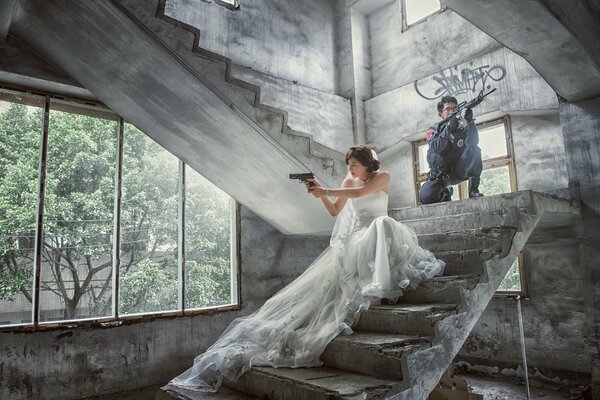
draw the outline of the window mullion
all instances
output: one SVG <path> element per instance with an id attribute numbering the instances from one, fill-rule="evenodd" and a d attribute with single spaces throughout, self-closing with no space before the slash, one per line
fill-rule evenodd
<path id="1" fill-rule="evenodd" d="M 185 219 L 186 191 L 185 178 L 186 166 L 180 159 L 179 164 L 179 174 L 178 181 L 179 191 L 178 214 L 178 309 L 185 312 Z"/>
<path id="2" fill-rule="evenodd" d="M 43 239 L 44 234 L 43 225 L 45 202 L 46 176 L 48 145 L 49 114 L 50 108 L 50 96 L 45 96 L 42 128 L 42 134 L 40 148 L 40 157 L 38 177 L 38 198 L 36 217 L 36 228 L 34 250 L 34 272 L 32 294 L 32 322 L 35 327 L 39 325 L 40 306 L 41 261 L 42 257 L 44 240 Z"/>
<path id="3" fill-rule="evenodd" d="M 122 199 L 123 153 L 124 131 L 124 121 L 121 116 L 119 119 L 117 145 L 115 184 L 115 192 L 113 224 L 113 246 L 112 281 L 112 313 L 114 318 L 119 318 L 119 309 L 120 285 L 119 281 L 121 240 L 121 211 Z"/>

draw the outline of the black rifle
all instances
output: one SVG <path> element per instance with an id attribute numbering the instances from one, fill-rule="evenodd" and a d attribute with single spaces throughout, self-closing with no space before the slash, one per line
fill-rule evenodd
<path id="1" fill-rule="evenodd" d="M 312 173 L 298 173 L 294 174 L 289 174 L 289 179 L 296 179 L 300 181 L 301 182 L 307 182 L 309 178 L 310 179 L 314 179 L 314 174 Z M 309 186 L 315 186 L 315 182 L 309 181 Z"/>
<path id="2" fill-rule="evenodd" d="M 464 101 L 458 104 L 454 112 L 449 116 L 438 123 L 438 132 L 441 132 L 449 121 L 456 116 L 460 116 L 461 112 L 466 109 L 473 108 L 478 105 L 483 101 L 485 97 L 497 90 L 495 87 L 488 92 L 484 94 L 484 90 L 481 90 L 478 96 L 474 98 L 469 101 Z"/>

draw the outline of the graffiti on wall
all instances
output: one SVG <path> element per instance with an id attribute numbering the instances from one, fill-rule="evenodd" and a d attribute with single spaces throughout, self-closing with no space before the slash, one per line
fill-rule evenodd
<path id="1" fill-rule="evenodd" d="M 482 90 L 487 90 L 492 87 L 491 82 L 498 82 L 505 78 L 506 74 L 506 69 L 500 65 L 491 66 L 487 65 L 476 67 L 467 67 L 460 70 L 458 67 L 452 67 L 442 71 L 434 75 L 414 82 L 414 86 L 417 93 L 423 98 L 429 100 L 434 100 L 446 95 L 453 96 L 457 96 L 462 94 L 477 93 Z"/>

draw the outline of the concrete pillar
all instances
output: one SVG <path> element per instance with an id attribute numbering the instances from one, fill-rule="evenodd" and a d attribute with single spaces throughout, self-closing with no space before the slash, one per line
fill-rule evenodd
<path id="1" fill-rule="evenodd" d="M 366 131 L 364 102 L 371 97 L 371 84 L 368 27 L 367 26 L 367 17 L 347 0 L 336 0 L 335 34 L 336 40 L 336 60 L 337 94 L 352 100 L 353 132 L 353 143 L 358 144 L 363 144 L 367 142 Z"/>
<path id="2" fill-rule="evenodd" d="M 600 400 L 600 269 L 597 264 L 600 256 L 600 96 L 590 100 L 573 103 L 560 103 L 560 117 L 567 159 L 570 185 L 578 186 L 582 204 L 583 214 L 577 226 L 577 232 L 579 241 L 580 265 L 582 269 L 584 300 L 587 326 L 586 343 L 588 342 L 592 377 L 593 400 Z"/>

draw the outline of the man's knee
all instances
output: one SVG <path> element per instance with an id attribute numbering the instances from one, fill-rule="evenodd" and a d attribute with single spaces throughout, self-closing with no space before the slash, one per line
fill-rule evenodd
<path id="1" fill-rule="evenodd" d="M 419 198 L 420 204 L 430 204 L 439 202 L 441 199 L 444 186 L 440 184 L 440 183 L 436 181 L 432 181 L 428 180 L 422 187 L 419 193 Z"/>
<path id="2" fill-rule="evenodd" d="M 425 193 L 422 189 L 419 195 L 420 204 L 431 204 L 435 203 L 440 200 L 437 199 L 433 196 L 431 191 L 426 191 Z"/>

